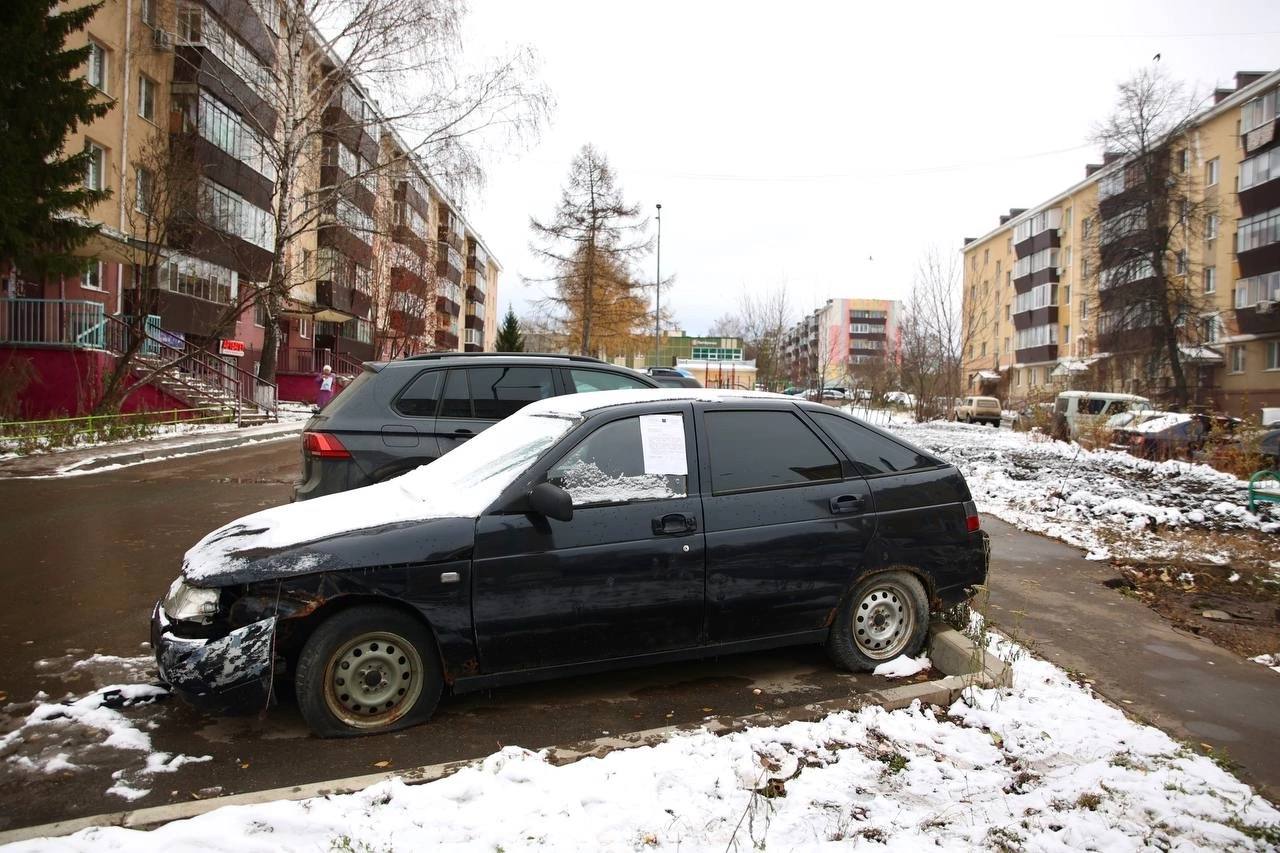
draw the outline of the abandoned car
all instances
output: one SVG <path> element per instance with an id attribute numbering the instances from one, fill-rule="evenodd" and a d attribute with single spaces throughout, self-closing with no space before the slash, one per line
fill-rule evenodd
<path id="1" fill-rule="evenodd" d="M 961 472 L 910 444 L 824 405 L 756 392 L 662 389 L 555 396 L 531 404 L 432 463 L 389 482 L 257 512 L 215 530 L 186 552 L 182 573 L 152 612 L 152 636 L 161 675 L 183 699 L 212 711 L 261 709 L 273 694 L 273 679 L 291 677 L 303 718 L 319 736 L 341 736 L 398 729 L 428 719 L 443 693 L 620 667 L 804 643 L 823 644 L 838 667 L 861 671 L 923 647 L 930 612 L 965 600 L 986 577 L 989 545 Z"/>

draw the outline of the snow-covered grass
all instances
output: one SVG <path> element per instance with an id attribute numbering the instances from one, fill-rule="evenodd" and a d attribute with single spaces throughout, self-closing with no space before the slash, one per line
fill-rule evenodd
<path id="1" fill-rule="evenodd" d="M 1226 563 L 1232 556 L 1220 537 L 1198 535 L 1247 531 L 1270 533 L 1280 531 L 1280 512 L 1274 504 L 1261 508 L 1256 515 L 1246 510 L 1246 483 L 1205 465 L 1176 461 L 1153 462 L 1112 450 L 1087 450 L 1078 445 L 1050 440 L 1039 434 L 944 422 L 919 424 L 894 423 L 889 428 L 962 469 L 979 509 L 1025 530 L 1042 533 L 1087 550 L 1089 558 L 1103 560 L 1113 556 L 1140 559 L 1180 558 Z"/>
<path id="2" fill-rule="evenodd" d="M 1012 689 L 973 689 L 948 709 L 919 706 L 892 712 L 876 708 L 718 736 L 704 730 L 562 766 L 549 763 L 546 754 L 510 746 L 437 782 L 411 787 L 396 779 L 350 795 L 224 808 L 147 832 L 115 828 L 88 829 L 63 839 L 22 842 L 11 849 L 72 851 L 205 849 L 244 852 L 263 850 L 408 850 L 436 848 L 463 850 L 606 850 L 654 848 L 686 851 L 841 849 L 860 846 L 875 850 L 1076 850 L 1199 849 L 1272 850 L 1280 840 L 1280 813 L 1210 759 L 1197 755 L 1156 729 L 1133 722 L 1046 662 L 1033 658 L 1009 642 L 993 637 L 996 652 L 1013 662 Z"/>

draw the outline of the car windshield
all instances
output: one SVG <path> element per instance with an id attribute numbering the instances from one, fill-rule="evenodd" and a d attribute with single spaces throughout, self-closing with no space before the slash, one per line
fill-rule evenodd
<path id="1" fill-rule="evenodd" d="M 439 518 L 477 517 L 550 447 L 582 420 L 578 415 L 541 413 L 527 416 L 518 413 L 488 429 L 438 460 L 391 480 L 298 503 L 274 507 L 240 518 L 210 533 L 185 554 L 183 572 L 189 581 L 208 580 L 245 564 L 249 553 L 265 549 L 282 549 L 311 543 L 346 533 Z M 314 564 L 301 557 L 293 569 L 300 574 L 313 569 Z"/>

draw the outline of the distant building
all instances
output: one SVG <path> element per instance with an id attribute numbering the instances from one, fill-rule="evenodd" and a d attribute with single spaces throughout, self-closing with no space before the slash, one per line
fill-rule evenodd
<path id="1" fill-rule="evenodd" d="M 845 298 L 830 300 L 791 328 L 784 337 L 783 354 L 792 382 L 798 385 L 813 385 L 841 382 L 898 362 L 901 348 L 900 327 L 903 305 L 900 301 L 878 299 Z"/>

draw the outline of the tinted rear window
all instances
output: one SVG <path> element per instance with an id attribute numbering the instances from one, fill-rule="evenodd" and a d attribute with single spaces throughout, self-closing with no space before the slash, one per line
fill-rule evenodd
<path id="1" fill-rule="evenodd" d="M 811 414 L 819 425 L 855 464 L 863 475 L 886 474 L 917 469 L 937 467 L 940 463 L 933 459 L 840 415 L 816 412 Z"/>
<path id="2" fill-rule="evenodd" d="M 474 408 L 474 416 L 479 419 L 504 419 L 529 403 L 555 395 L 551 369 L 542 367 L 486 367 L 467 369 Z"/>
<path id="3" fill-rule="evenodd" d="M 804 482 L 838 480 L 841 476 L 839 461 L 805 423 L 797 416 L 789 412 L 765 411 L 731 412 L 708 412 L 705 417 L 709 445 L 713 492 L 717 494 L 741 490 L 800 484 Z"/>
<path id="4" fill-rule="evenodd" d="M 571 369 L 570 376 L 577 392 L 603 391 L 612 390 L 646 389 L 652 387 L 638 379 L 627 375 L 595 370 Z"/>
<path id="5" fill-rule="evenodd" d="M 402 391 L 394 406 L 401 414 L 412 417 L 433 417 L 436 413 L 436 409 L 444 372 L 438 370 L 421 373 Z"/>

